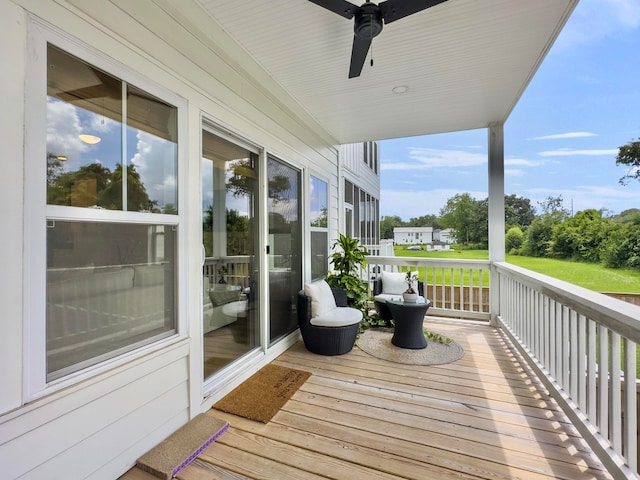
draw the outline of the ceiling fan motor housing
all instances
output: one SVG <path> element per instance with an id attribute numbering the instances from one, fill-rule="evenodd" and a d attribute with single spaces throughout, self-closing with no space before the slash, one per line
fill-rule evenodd
<path id="1" fill-rule="evenodd" d="M 354 35 L 349 72 L 349 78 L 359 77 L 372 43 L 373 38 L 380 34 L 385 23 L 390 23 L 442 3 L 448 0 L 385 0 L 377 4 L 367 0 L 359 7 L 347 0 L 309 0 L 310 2 L 318 5 L 349 20 L 354 19 Z M 373 58 L 370 63 L 373 67 Z"/>
<path id="2" fill-rule="evenodd" d="M 354 32 L 356 36 L 370 39 L 379 35 L 383 28 L 383 20 L 381 11 L 379 7 L 372 3 L 365 3 L 355 12 Z"/>

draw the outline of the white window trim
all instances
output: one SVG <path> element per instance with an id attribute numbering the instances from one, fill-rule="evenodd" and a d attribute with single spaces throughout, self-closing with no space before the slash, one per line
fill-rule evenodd
<path id="1" fill-rule="evenodd" d="M 311 261 L 311 232 L 325 232 L 327 236 L 328 256 L 331 249 L 329 234 L 331 222 L 331 180 L 323 174 L 311 169 L 306 169 L 304 177 L 305 186 L 304 193 L 304 222 L 305 228 L 303 231 L 303 236 L 305 259 L 303 267 L 303 278 L 304 282 L 312 280 Z M 314 177 L 326 183 L 327 185 L 327 227 L 315 227 L 310 225 L 311 215 L 311 177 Z M 331 268 L 327 258 L 327 268 Z"/>
<path id="2" fill-rule="evenodd" d="M 24 310 L 23 335 L 23 401 L 27 402 L 53 393 L 181 340 L 188 334 L 186 307 L 186 282 L 180 280 L 186 278 L 186 247 L 185 214 L 187 166 L 187 103 L 185 99 L 162 88 L 150 80 L 94 49 L 36 18 L 29 15 L 27 28 L 28 36 L 25 89 L 25 130 L 24 263 L 23 306 Z M 156 214 L 135 212 L 120 212 L 46 205 L 46 164 L 40 160 L 46 157 L 46 135 L 47 43 L 51 43 L 71 54 L 165 101 L 178 108 L 178 203 L 179 215 Z M 173 224 L 178 230 L 176 260 L 176 324 L 177 334 L 47 383 L 46 378 L 46 258 L 46 218 L 85 220 L 109 220 L 142 224 Z"/>

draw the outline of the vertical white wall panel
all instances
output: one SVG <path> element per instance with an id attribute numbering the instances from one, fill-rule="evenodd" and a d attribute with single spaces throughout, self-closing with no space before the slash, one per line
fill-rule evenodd
<path id="1" fill-rule="evenodd" d="M 0 316 L 1 341 L 0 350 L 0 414 L 20 405 L 22 396 L 22 297 L 23 269 L 22 261 L 23 229 L 23 164 L 21 160 L 24 156 L 23 145 L 25 48 L 26 34 L 25 18 L 22 9 L 6 1 L 2 1 L 0 7 L 0 66 L 2 73 L 0 77 L 0 97 L 2 104 L 0 111 L 0 134 L 2 149 L 2 175 L 0 175 L 0 217 L 2 221 L 2 236 L 0 252 L 0 265 L 2 265 L 0 296 L 0 305 L 2 309 Z"/>

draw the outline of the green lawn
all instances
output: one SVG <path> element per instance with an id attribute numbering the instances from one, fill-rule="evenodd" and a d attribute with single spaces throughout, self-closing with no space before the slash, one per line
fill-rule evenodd
<path id="1" fill-rule="evenodd" d="M 507 255 L 506 259 L 509 263 L 599 292 L 612 293 L 640 293 L 640 270 L 630 269 L 616 269 L 606 268 L 601 265 L 552 259 Z M 488 260 L 488 250 L 433 251 L 409 251 L 402 247 L 395 247 L 395 255 L 400 256 L 424 258 L 442 258 L 484 260 Z"/>

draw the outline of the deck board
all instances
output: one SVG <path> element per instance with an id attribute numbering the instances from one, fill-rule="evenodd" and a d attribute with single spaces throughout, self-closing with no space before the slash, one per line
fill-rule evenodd
<path id="1" fill-rule="evenodd" d="M 213 410 L 207 413 L 230 422 L 231 428 L 178 477 L 183 480 L 272 479 L 493 479 L 559 479 L 574 480 L 611 478 L 556 403 L 499 330 L 471 322 L 441 321 L 428 317 L 428 328 L 455 339 L 465 350 L 465 356 L 455 363 L 437 366 L 402 365 L 375 358 L 356 348 L 347 355 L 328 357 L 311 354 L 300 342 L 276 359 L 275 364 L 311 371 L 312 375 L 267 425 Z"/>

